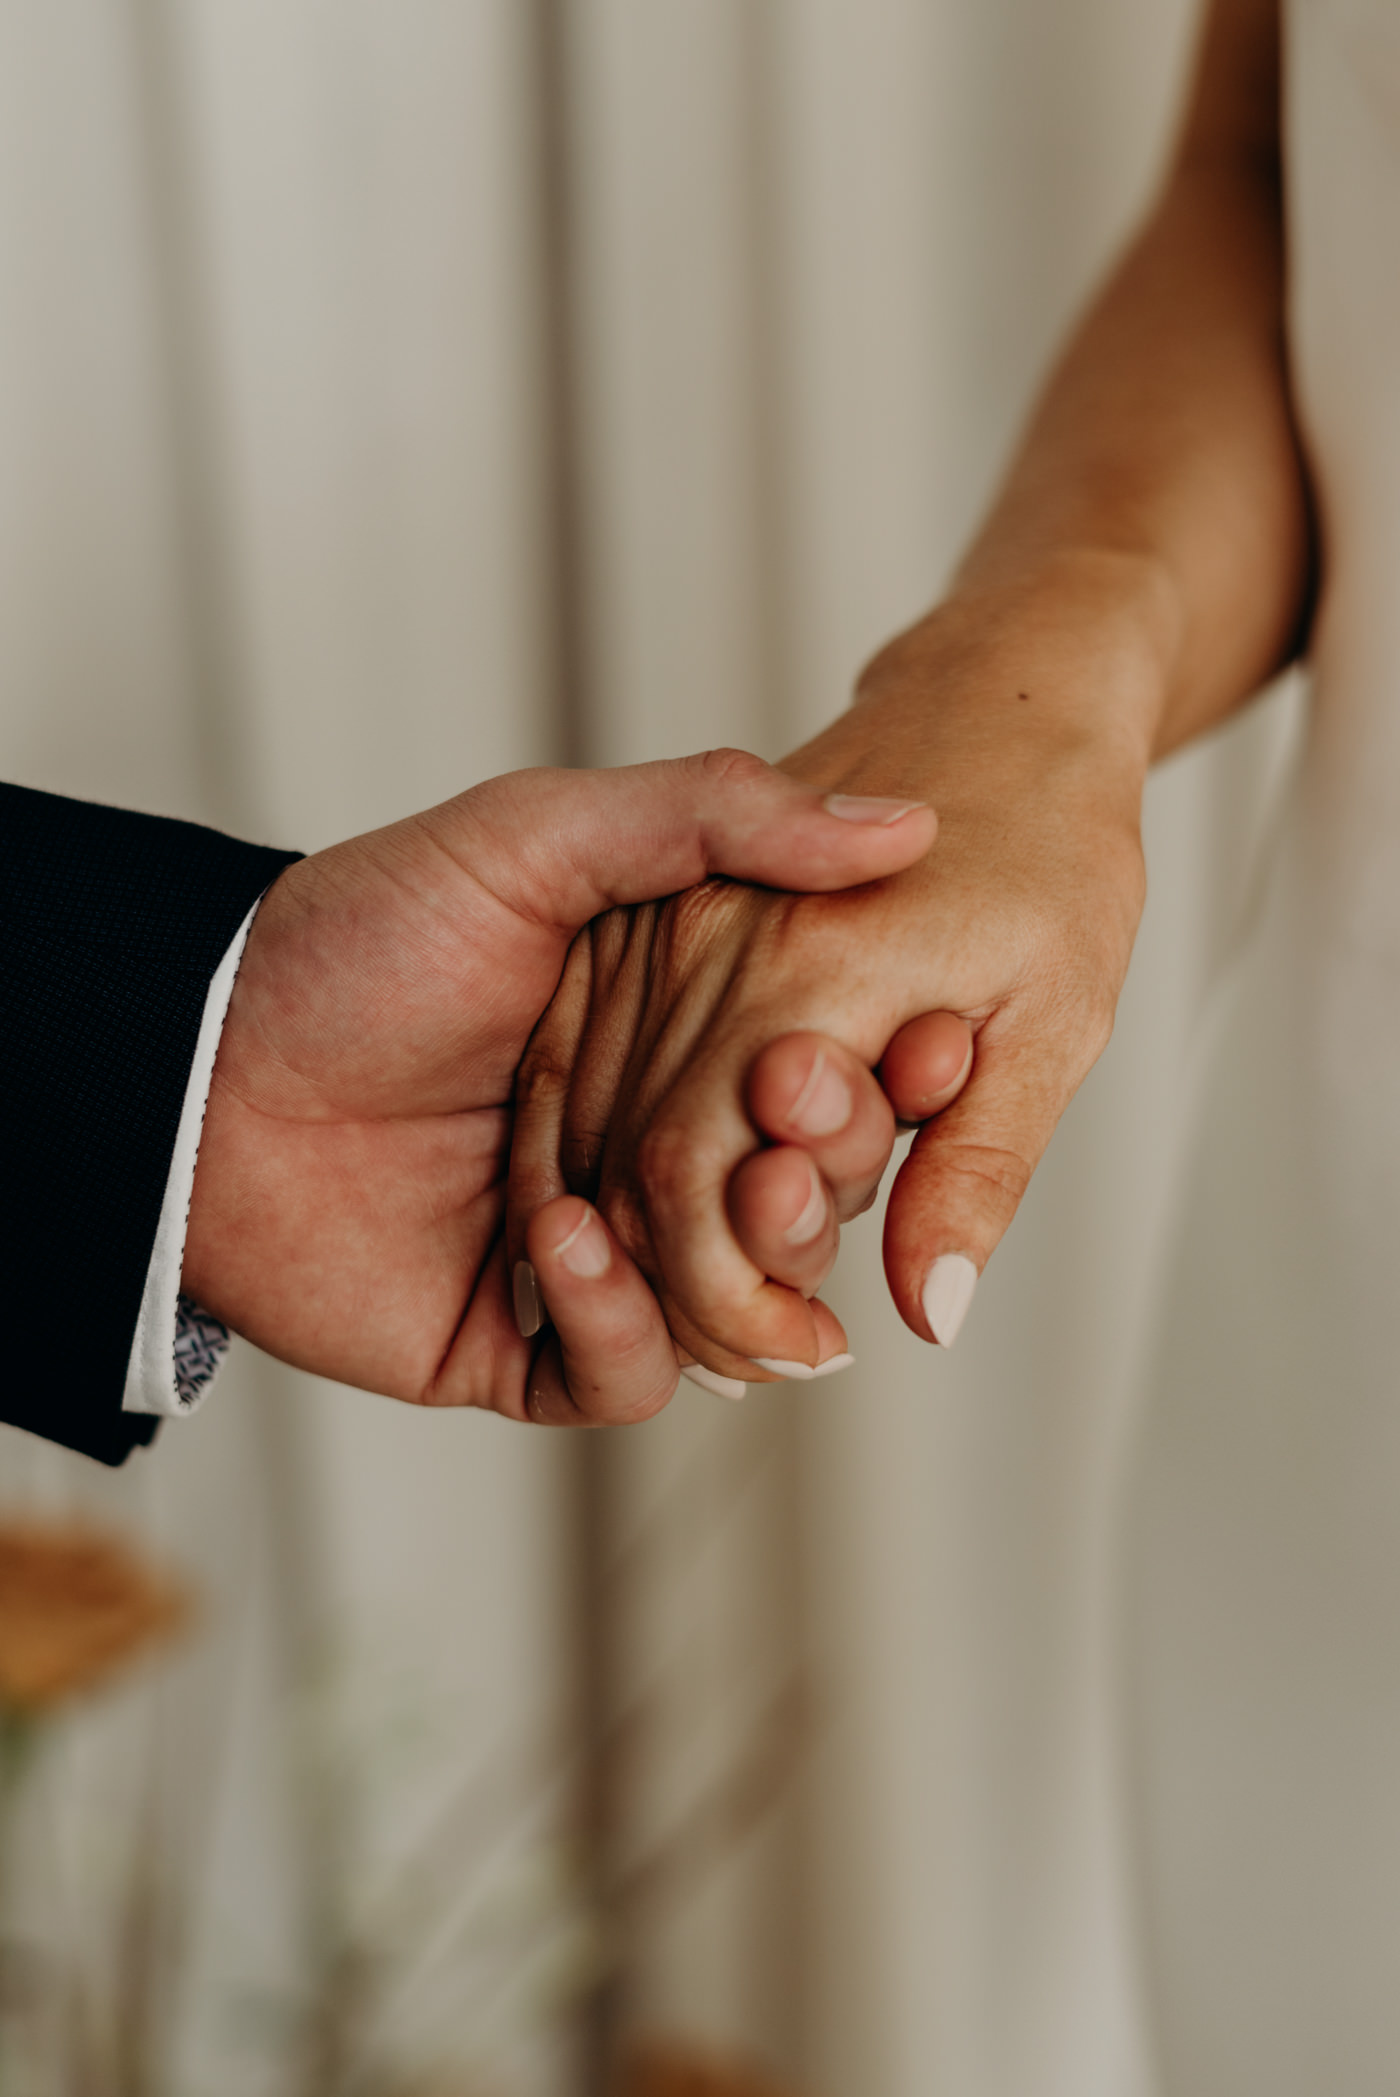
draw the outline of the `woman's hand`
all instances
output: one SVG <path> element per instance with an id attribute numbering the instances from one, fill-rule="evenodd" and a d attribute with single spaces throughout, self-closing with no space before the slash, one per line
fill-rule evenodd
<path id="1" fill-rule="evenodd" d="M 661 1289 L 675 1332 L 711 1368 L 747 1378 L 753 1356 L 817 1362 L 839 1338 L 830 1316 L 769 1276 L 784 1269 L 771 1248 L 752 1258 L 739 1245 L 763 1200 L 811 1201 L 813 1268 L 828 1258 L 838 1213 L 789 1146 L 746 1165 L 764 1134 L 770 1061 L 785 1084 L 817 1044 L 778 1038 L 812 1028 L 832 1039 L 812 1099 L 846 1054 L 856 1146 L 878 1151 L 878 1110 L 863 1076 L 877 1059 L 895 1108 L 922 1113 L 914 1016 L 950 1005 L 976 1028 L 975 1064 L 965 1090 L 919 1137 L 892 1190 L 886 1261 L 897 1304 L 914 1330 L 947 1343 L 1065 1104 L 1107 1039 L 1144 891 L 1137 816 L 1147 763 L 1223 721 L 1295 655 L 1310 617 L 1318 546 L 1288 373 L 1279 116 L 1279 8 L 1269 0 L 1213 0 L 1176 153 L 1157 201 L 1051 375 L 1000 494 L 961 570 L 955 598 L 878 659 L 851 714 L 792 761 L 791 770 L 828 788 L 931 798 L 943 825 L 927 863 L 856 895 L 814 901 L 711 888 L 598 931 L 538 1040 L 539 1097 L 516 1141 L 513 1249 L 533 1202 L 569 1172 L 599 1197 Z M 577 1077 L 569 1079 L 575 1035 L 584 1047 Z"/>
<path id="2" fill-rule="evenodd" d="M 937 845 L 906 871 L 835 896 L 791 896 L 721 881 L 597 922 L 576 946 L 558 996 L 521 1069 L 509 1236 L 518 1255 L 530 1213 L 563 1186 L 594 1197 L 621 1242 L 654 1283 L 679 1347 L 713 1373 L 744 1381 L 825 1363 L 845 1347 L 838 1321 L 811 1296 L 833 1258 L 839 1221 L 870 1201 L 900 1119 L 926 1122 L 891 1190 L 885 1241 L 887 1277 L 904 1320 L 921 1336 L 948 1344 L 1065 1106 L 1107 1041 L 1144 895 L 1138 816 L 1147 755 L 1142 686 L 1153 660 L 1103 607 L 1069 591 L 1006 599 L 985 591 L 943 608 L 876 660 L 855 708 L 785 767 L 826 791 L 934 798 L 941 814 Z"/>

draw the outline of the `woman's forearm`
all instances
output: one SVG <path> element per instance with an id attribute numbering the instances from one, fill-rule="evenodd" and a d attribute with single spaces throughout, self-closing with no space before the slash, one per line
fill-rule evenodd
<path id="1" fill-rule="evenodd" d="M 735 1246 L 736 1192 L 750 1157 L 795 1169 L 789 1189 L 811 1207 L 816 1160 L 796 1108 L 817 1068 L 861 1077 L 878 1063 L 891 1109 L 925 1123 L 895 1181 L 885 1222 L 884 1259 L 897 1305 L 914 1332 L 950 1345 L 974 1282 L 1008 1223 L 1065 1105 L 1108 1040 L 1143 901 L 1142 788 L 1149 760 L 1223 717 L 1287 659 L 1303 629 L 1310 585 L 1310 522 L 1284 360 L 1275 0 L 1216 0 L 1184 139 L 1157 207 L 1054 373 L 1003 491 L 944 602 L 875 658 L 850 710 L 785 763 L 825 791 L 929 800 L 939 815 L 935 846 L 905 872 L 836 896 L 794 897 L 731 884 L 674 898 L 644 925 L 646 1010 L 621 1093 L 589 1125 L 608 1127 L 601 1200 L 652 1247 L 674 1332 L 713 1371 L 736 1380 L 827 1360 L 796 1271 L 762 1267 Z M 899 1049 L 931 1014 L 957 1015 L 976 1039 L 956 1102 L 940 1112 L 926 1083 L 904 1094 Z M 601 970 L 596 1039 L 630 1038 L 639 975 Z M 769 1120 L 757 1076 L 767 1051 L 817 1052 Z M 835 1243 L 834 1211 L 818 1224 L 823 1258 Z M 763 1324 L 780 1299 L 794 1325 Z M 850 1120 L 823 1126 L 844 1142 Z"/>
<path id="2" fill-rule="evenodd" d="M 1042 634 L 1085 611 L 1113 655 L 1121 647 L 1121 673 L 1087 681 L 1075 704 L 1110 712 L 1147 759 L 1165 753 L 1228 715 L 1292 656 L 1303 633 L 1311 590 L 1312 537 L 1307 488 L 1291 406 L 1285 345 L 1276 0 L 1216 0 L 1182 137 L 1158 206 L 1079 328 L 1044 393 L 999 497 L 933 622 L 970 632 L 985 618 L 1005 628 L 1005 608 L 1024 602 Z M 878 663 L 869 690 L 889 689 Z"/>

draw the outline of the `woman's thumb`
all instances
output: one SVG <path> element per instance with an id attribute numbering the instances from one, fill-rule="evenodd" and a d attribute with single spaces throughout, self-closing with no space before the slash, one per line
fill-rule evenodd
<path id="1" fill-rule="evenodd" d="M 986 1046 L 979 1039 L 972 1078 L 954 1105 L 922 1127 L 892 1186 L 885 1219 L 884 1261 L 891 1292 L 904 1321 L 920 1336 L 951 1347 L 968 1313 L 980 1274 L 1012 1220 L 1074 1087 L 1051 1075 L 1029 1050 Z"/>

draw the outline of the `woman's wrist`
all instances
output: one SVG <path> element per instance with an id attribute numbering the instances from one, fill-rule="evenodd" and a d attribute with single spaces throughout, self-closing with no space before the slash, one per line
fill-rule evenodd
<path id="1" fill-rule="evenodd" d="M 1019 573 L 996 573 L 986 561 L 960 576 L 949 596 L 919 622 L 886 645 L 861 675 L 852 709 L 788 762 L 799 775 L 850 790 L 926 793 L 941 807 L 949 791 L 949 761 L 981 771 L 983 758 L 1010 780 L 1021 767 L 1086 766 L 1135 800 L 1139 798 L 1174 676 L 1178 627 L 1169 581 L 1152 561 L 1135 555 L 1087 551 L 1053 556 Z"/>
<path id="2" fill-rule="evenodd" d="M 992 709 L 1000 697 L 1019 710 L 1005 716 L 1019 735 L 1031 731 L 1095 746 L 1145 775 L 1171 686 L 1179 642 L 1179 623 L 1171 581 L 1162 566 L 1145 555 L 1074 548 L 1016 566 L 981 559 L 961 572 L 945 601 L 875 658 L 859 680 L 857 703 L 886 694 L 914 674 L 940 710 Z"/>

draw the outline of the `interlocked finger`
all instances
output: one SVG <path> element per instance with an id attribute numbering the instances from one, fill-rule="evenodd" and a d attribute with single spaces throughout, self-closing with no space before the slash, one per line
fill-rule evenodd
<path id="1" fill-rule="evenodd" d="M 636 1266 L 628 1259 L 596 1209 L 577 1196 L 566 1195 L 549 1203 L 531 1221 L 526 1236 L 526 1260 L 516 1268 L 516 1308 L 521 1327 L 542 1330 L 546 1319 L 553 1329 L 541 1344 L 527 1383 L 526 1407 L 529 1418 L 547 1425 L 623 1424 L 646 1419 L 664 1407 L 677 1386 L 678 1370 L 675 1348 L 655 1296 Z"/>

